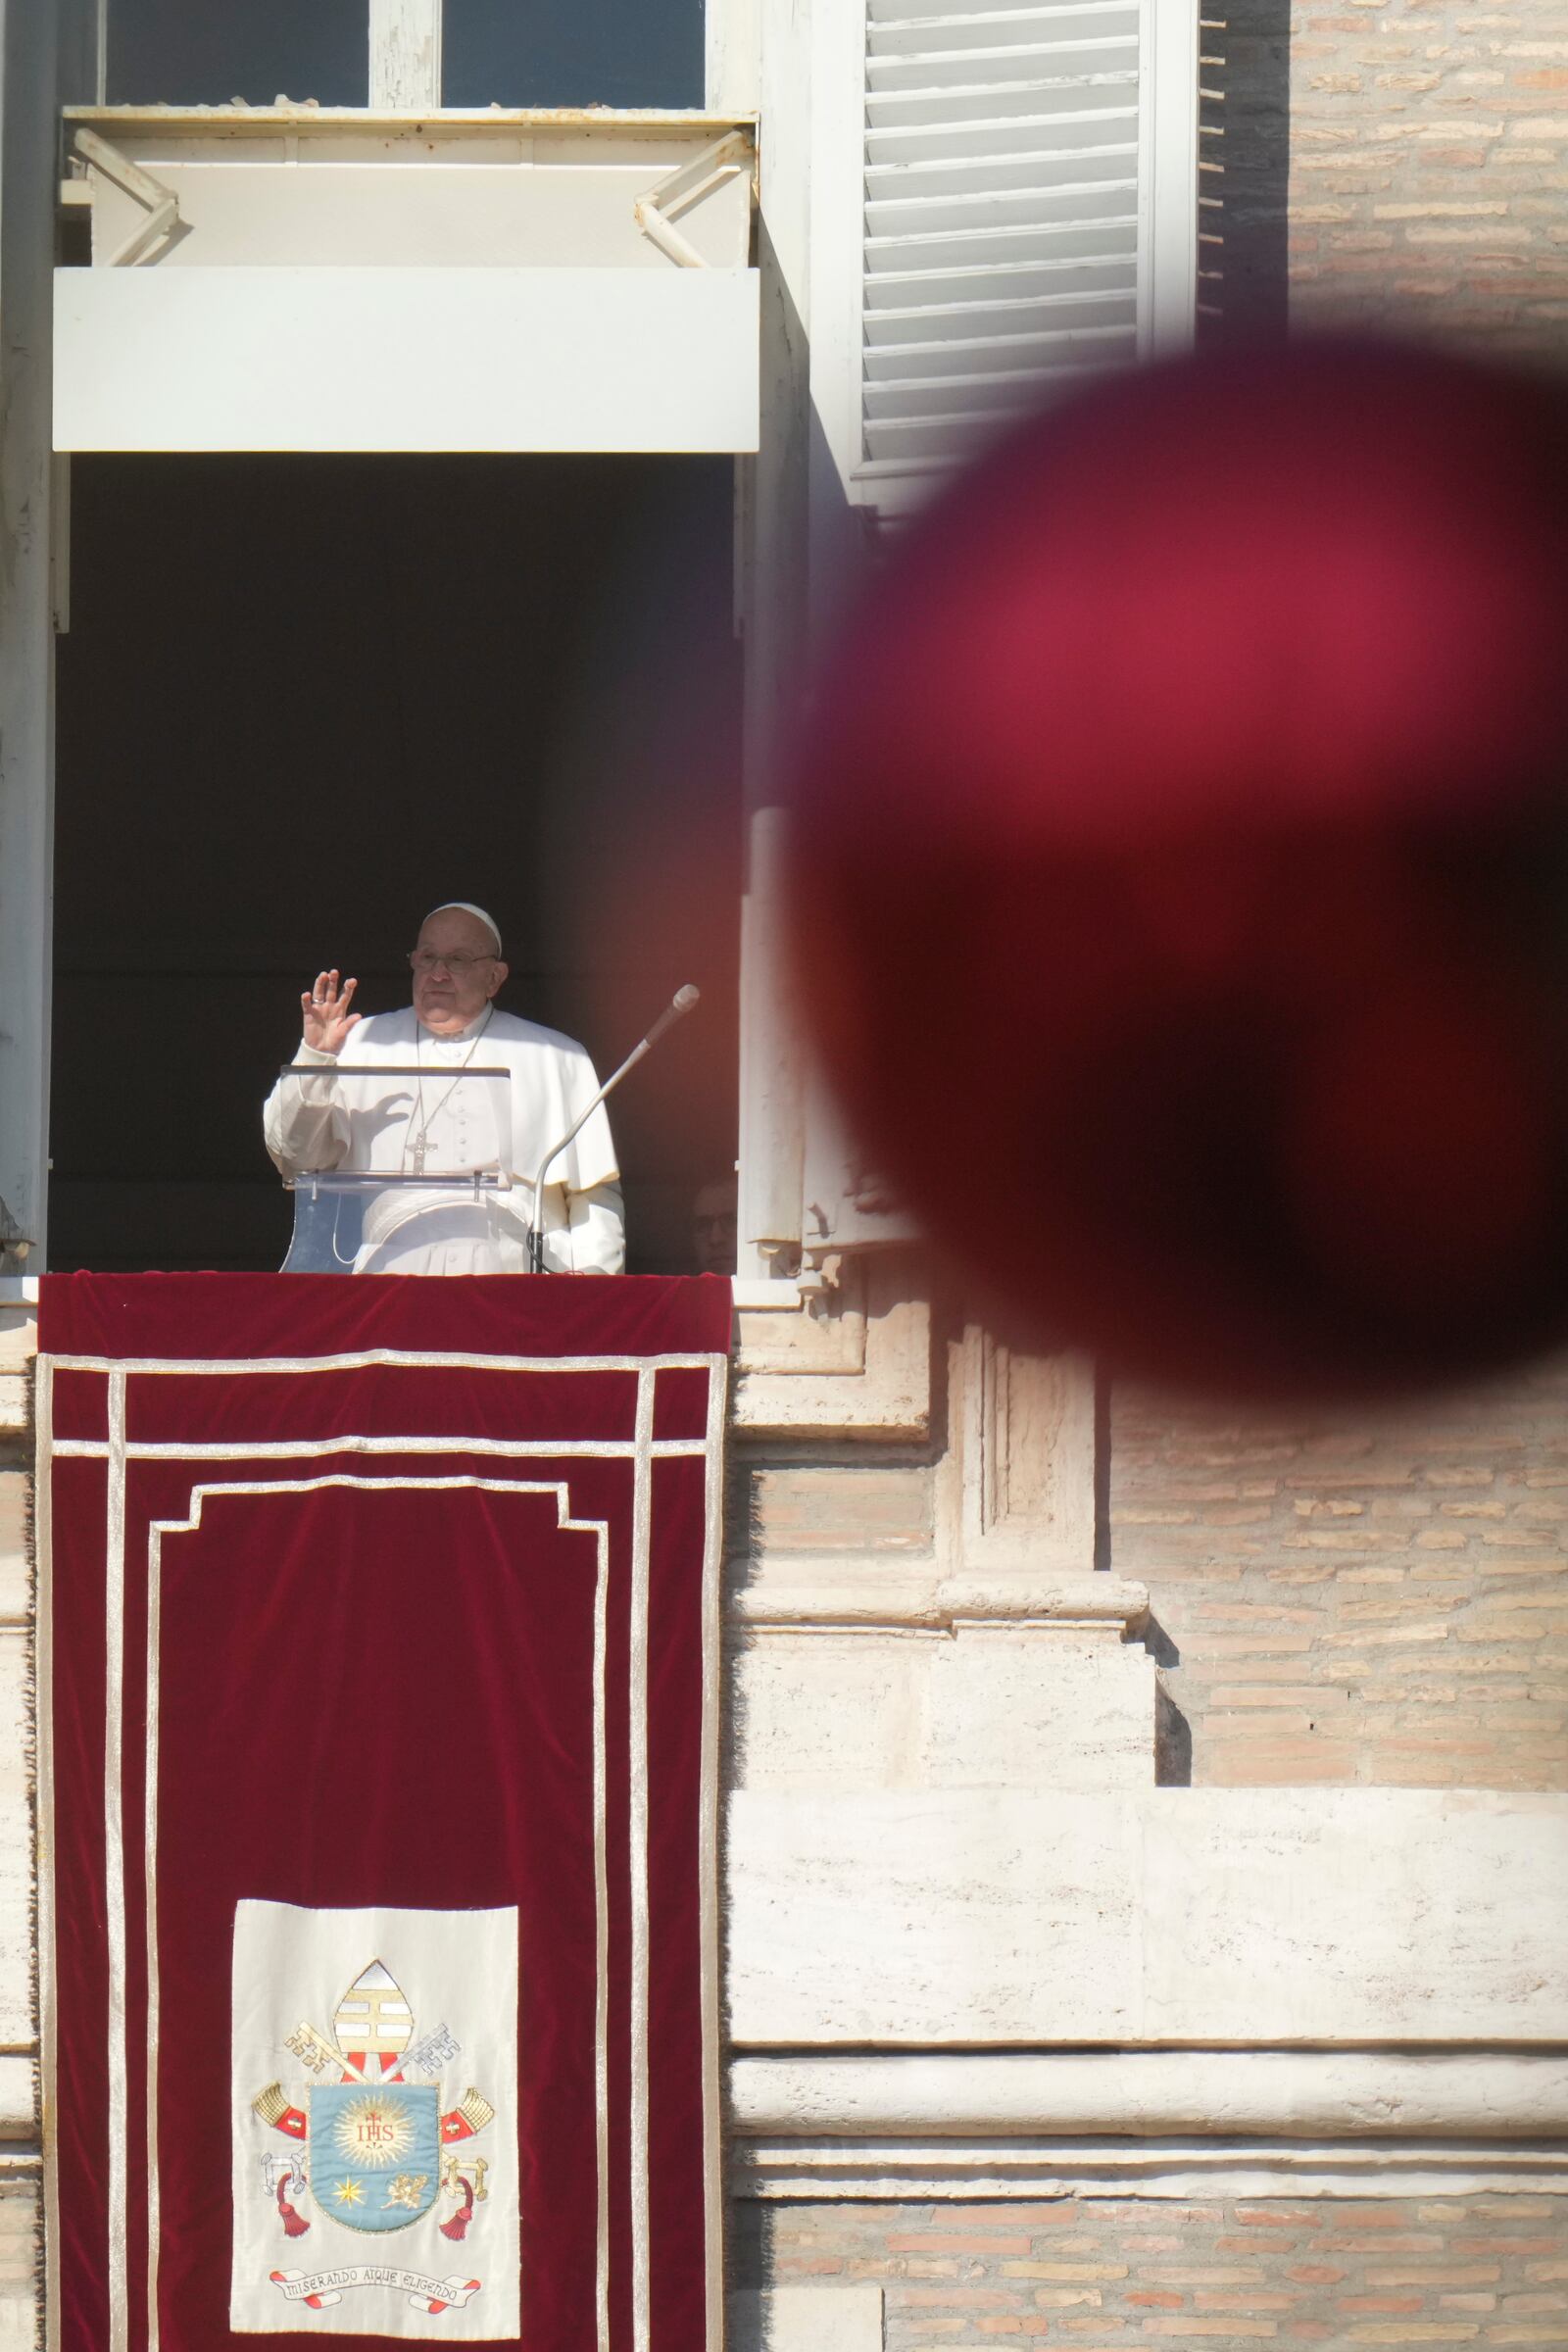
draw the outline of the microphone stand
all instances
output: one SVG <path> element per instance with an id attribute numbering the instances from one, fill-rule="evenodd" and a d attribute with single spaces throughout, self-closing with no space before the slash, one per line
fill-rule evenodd
<path id="1" fill-rule="evenodd" d="M 610 1078 L 604 1083 L 566 1133 L 550 1148 L 538 1164 L 532 1182 L 531 1218 L 529 1236 L 529 1261 L 531 1272 L 545 1273 L 542 1200 L 546 1174 L 553 1162 L 568 1148 L 592 1114 L 671 1025 L 697 1004 L 701 991 L 693 984 L 682 985 L 650 1029 Z"/>

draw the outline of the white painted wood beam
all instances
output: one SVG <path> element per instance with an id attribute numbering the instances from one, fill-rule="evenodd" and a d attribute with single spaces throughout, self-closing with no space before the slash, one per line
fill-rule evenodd
<path id="1" fill-rule="evenodd" d="M 711 110 L 750 113 L 759 108 L 760 81 L 760 24 L 759 0 L 707 0 L 705 19 L 706 64 L 706 103 Z"/>
<path id="2" fill-rule="evenodd" d="M 1196 0 L 1144 0 L 1144 153 L 1146 264 L 1141 290 L 1146 351 L 1159 357 L 1186 348 L 1192 343 L 1196 318 L 1199 135 L 1199 8 Z"/>
<path id="3" fill-rule="evenodd" d="M 809 15 L 794 0 L 758 0 L 755 41 L 760 104 L 767 134 L 760 149 L 760 437 L 757 460 L 742 469 L 737 535 L 737 606 L 746 662 L 743 747 L 747 871 L 742 909 L 741 975 L 739 1273 L 752 1280 L 785 1270 L 801 1235 L 806 1077 L 799 1025 L 791 996 L 784 907 L 788 848 L 782 751 L 797 721 L 807 647 L 809 549 L 808 303 L 812 97 Z M 724 42 L 739 34 L 743 11 L 725 18 Z"/>
<path id="4" fill-rule="evenodd" d="M 392 112 L 439 110 L 442 100 L 442 0 L 369 0 L 369 106 Z"/>

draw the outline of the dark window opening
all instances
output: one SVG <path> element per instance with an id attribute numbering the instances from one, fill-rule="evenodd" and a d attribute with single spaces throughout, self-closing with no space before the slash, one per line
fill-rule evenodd
<path id="1" fill-rule="evenodd" d="M 498 1003 L 583 1040 L 605 1077 L 684 980 L 700 985 L 704 1002 L 630 1078 L 611 1108 L 626 1194 L 630 1271 L 680 1271 L 693 1265 L 695 1195 L 735 1154 L 739 869 L 739 658 L 731 627 L 732 466 L 726 458 L 81 457 L 73 462 L 73 628 L 59 647 L 51 1263 L 57 1267 L 275 1269 L 286 1250 L 291 1209 L 261 1144 L 261 1101 L 297 1041 L 299 992 L 324 963 L 357 974 L 366 1011 L 408 1003 L 407 950 L 422 913 L 449 897 L 485 903 L 503 924 L 513 973 Z"/>
<path id="2" fill-rule="evenodd" d="M 322 106 L 365 107 L 368 98 L 368 0 L 109 0 L 106 101 L 119 105 L 221 105 L 238 98 L 251 105 L 270 105 L 280 94 L 297 101 L 315 98 Z"/>
<path id="3" fill-rule="evenodd" d="M 449 107 L 587 107 L 699 109 L 705 101 L 704 0 L 548 0 L 522 8 L 515 0 L 445 0 L 443 15 L 443 103 Z M 270 105 L 279 94 L 327 106 L 367 106 L 369 86 L 368 0 L 109 0 L 106 97 L 110 104 Z"/>
<path id="4" fill-rule="evenodd" d="M 443 96 L 448 107 L 582 107 L 598 105 L 637 109 L 701 109 L 705 93 L 705 35 L 703 0 L 552 0 L 547 7 L 518 7 L 514 0 L 446 0 L 443 23 Z"/>

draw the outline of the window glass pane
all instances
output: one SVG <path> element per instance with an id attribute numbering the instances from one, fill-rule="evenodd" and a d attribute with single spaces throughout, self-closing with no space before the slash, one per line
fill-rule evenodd
<path id="1" fill-rule="evenodd" d="M 448 107 L 517 106 L 538 107 L 607 105 L 627 108 L 700 108 L 704 102 L 705 41 L 703 0 L 446 0 L 443 38 L 444 102 Z"/>
<path id="2" fill-rule="evenodd" d="M 110 0 L 107 96 L 110 104 L 221 104 L 238 97 L 253 105 L 270 105 L 280 93 L 296 100 L 314 98 L 324 106 L 366 106 L 368 98 L 368 0 Z"/>

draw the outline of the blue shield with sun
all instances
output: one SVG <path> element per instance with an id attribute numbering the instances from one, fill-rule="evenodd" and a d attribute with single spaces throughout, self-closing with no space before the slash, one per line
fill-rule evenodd
<path id="1" fill-rule="evenodd" d="M 440 2184 L 441 2160 L 438 2087 L 399 2082 L 377 2085 L 361 2081 L 309 2088 L 310 2185 L 318 2206 L 333 2220 L 358 2231 L 382 2232 L 410 2227 L 435 2204 Z"/>

